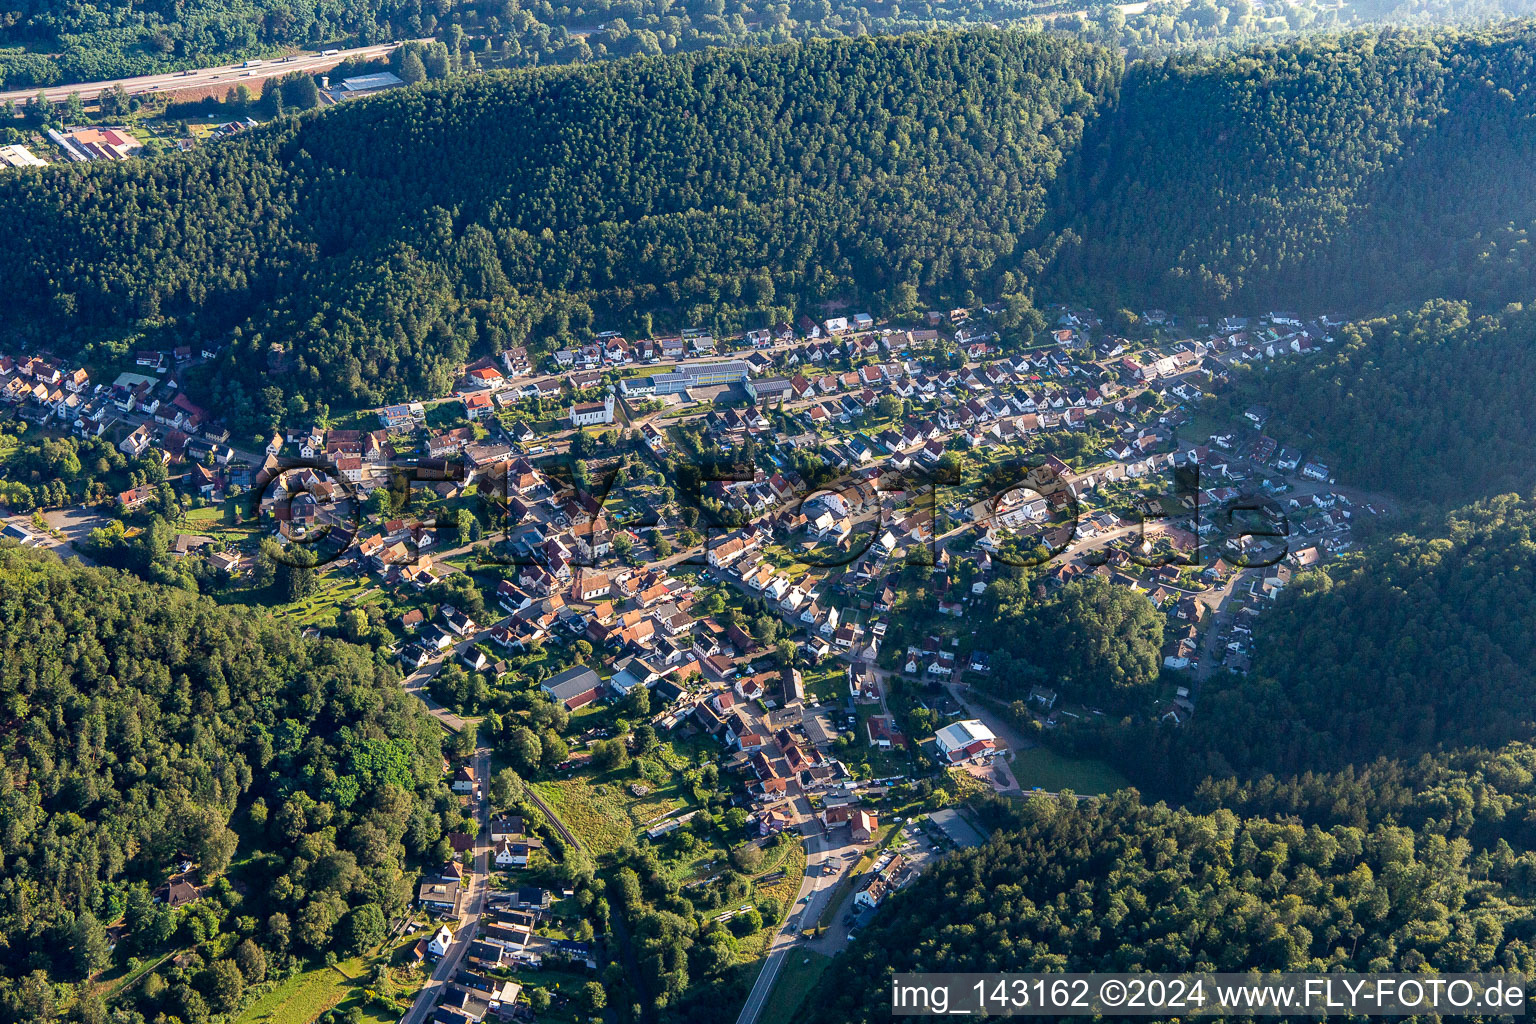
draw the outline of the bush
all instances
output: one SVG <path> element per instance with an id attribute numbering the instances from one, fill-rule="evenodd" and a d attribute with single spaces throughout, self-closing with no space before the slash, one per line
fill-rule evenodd
<path id="1" fill-rule="evenodd" d="M 755 872 L 761 868 L 764 858 L 763 851 L 752 843 L 745 843 L 731 850 L 730 858 L 732 865 L 739 871 L 750 874 Z"/>
<path id="2" fill-rule="evenodd" d="M 744 937 L 754 933 L 762 928 L 764 922 L 761 915 L 756 908 L 750 908 L 735 915 L 730 921 L 730 926 L 733 933 L 739 937 Z"/>

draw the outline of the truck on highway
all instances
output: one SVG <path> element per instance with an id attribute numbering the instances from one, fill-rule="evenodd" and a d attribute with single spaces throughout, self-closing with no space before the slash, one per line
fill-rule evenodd
<path id="1" fill-rule="evenodd" d="M 246 60 L 242 66 L 243 67 L 250 68 L 263 65 L 265 62 L 260 59 Z"/>
<path id="2" fill-rule="evenodd" d="M 332 48 L 321 51 L 321 56 L 327 57 L 334 56 L 339 54 L 339 49 Z"/>

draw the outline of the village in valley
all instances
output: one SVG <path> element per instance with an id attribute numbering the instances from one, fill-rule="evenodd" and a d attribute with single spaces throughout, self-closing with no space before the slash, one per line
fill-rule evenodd
<path id="1" fill-rule="evenodd" d="M 983 839 L 965 804 L 977 795 L 1092 794 L 1115 788 L 1113 768 L 1055 752 L 1051 735 L 1104 712 L 1067 688 L 1046 683 L 1004 695 L 995 678 L 1016 653 L 978 642 L 974 620 L 993 581 L 1025 571 L 1043 593 L 1092 576 L 1139 593 L 1165 619 L 1162 688 L 1146 714 L 1175 729 L 1198 714 L 1201 687 L 1217 673 L 1249 670 L 1254 622 L 1300 570 L 1350 549 L 1355 524 L 1390 510 L 1332 473 L 1325 456 L 1270 437 L 1265 407 L 1230 403 L 1240 374 L 1275 360 L 1313 358 L 1332 343 L 1337 320 L 1288 314 L 1204 319 L 1148 310 L 1110 324 L 1089 309 L 1056 307 L 1028 345 L 1013 339 L 998 305 L 882 322 L 865 313 L 773 325 L 724 339 L 696 330 L 634 340 L 612 331 L 549 353 L 518 347 L 464 366 L 454 394 L 362 410 L 291 417 L 269 436 L 238 438 L 187 394 L 186 373 L 219 350 L 136 351 L 105 371 L 30 352 L 0 355 L 0 460 L 38 437 L 74 437 L 94 467 L 90 502 L 72 504 L 5 464 L 6 537 L 94 561 L 181 576 L 222 602 L 267 605 L 311 632 L 373 645 L 454 738 L 443 767 L 465 815 L 442 864 L 423 866 L 414 914 L 394 924 L 403 954 L 397 1003 L 407 1024 L 529 1014 L 574 1020 L 584 989 L 615 961 L 584 920 L 573 862 L 599 871 L 617 851 L 638 847 L 734 935 L 742 962 L 764 961 L 742 1015 L 747 1024 L 794 1008 L 787 980 L 815 969 L 930 860 Z"/>

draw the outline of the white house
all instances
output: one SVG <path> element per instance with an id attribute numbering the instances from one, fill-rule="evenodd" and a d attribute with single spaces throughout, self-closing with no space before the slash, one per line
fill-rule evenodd
<path id="1" fill-rule="evenodd" d="M 493 849 L 493 857 L 495 865 L 499 868 L 505 868 L 514 867 L 519 868 L 528 866 L 531 851 L 535 844 L 527 839 L 518 841 L 510 840 L 502 840 L 496 843 Z"/>
<path id="2" fill-rule="evenodd" d="M 937 747 L 946 760 L 952 763 L 989 758 L 1001 752 L 995 734 L 978 720 L 973 719 L 950 724 L 939 730 L 936 735 Z"/>

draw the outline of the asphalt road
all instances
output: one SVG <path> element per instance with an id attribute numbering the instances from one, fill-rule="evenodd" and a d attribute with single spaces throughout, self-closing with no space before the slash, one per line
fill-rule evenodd
<path id="1" fill-rule="evenodd" d="M 842 848 L 834 848 L 824 832 L 806 837 L 807 864 L 796 905 L 773 940 L 760 972 L 737 1020 L 737 1024 L 756 1024 L 770 995 L 786 957 L 794 952 L 802 928 L 814 926 L 841 875 L 841 871 L 826 873 L 821 866 L 826 863 L 838 863 L 831 853 Z"/>
<path id="2" fill-rule="evenodd" d="M 405 691 L 419 698 L 429 713 L 451 732 L 459 732 L 466 726 L 467 720 L 436 703 L 425 690 L 431 680 L 448 662 L 476 643 L 479 633 L 460 640 L 449 650 L 435 660 L 422 665 L 403 680 Z"/>
<path id="3" fill-rule="evenodd" d="M 448 952 L 438 963 L 431 976 L 401 1020 L 401 1024 L 421 1024 L 430 1017 L 445 986 L 456 974 L 465 954 L 477 931 L 478 921 L 485 904 L 489 879 L 490 822 L 488 792 L 483 781 L 488 777 L 490 764 L 490 749 L 483 747 L 476 751 L 475 768 L 477 776 L 482 782 L 482 794 L 478 804 L 478 814 L 481 826 L 475 844 L 475 855 L 469 892 L 453 943 Z"/>
<path id="4" fill-rule="evenodd" d="M 238 63 L 210 68 L 137 77 L 48 87 L 41 90 L 50 102 L 63 102 L 74 92 L 89 100 L 119 84 L 132 96 L 204 88 L 215 85 L 234 86 L 242 82 L 248 84 L 295 72 L 317 73 L 335 66 L 345 60 L 357 58 L 374 58 L 386 55 L 399 44 L 387 43 L 339 51 L 329 56 L 314 53 L 296 54 L 286 60 L 277 58 L 250 69 Z M 20 104 L 37 95 L 37 88 L 0 92 L 0 103 L 10 100 Z"/>

